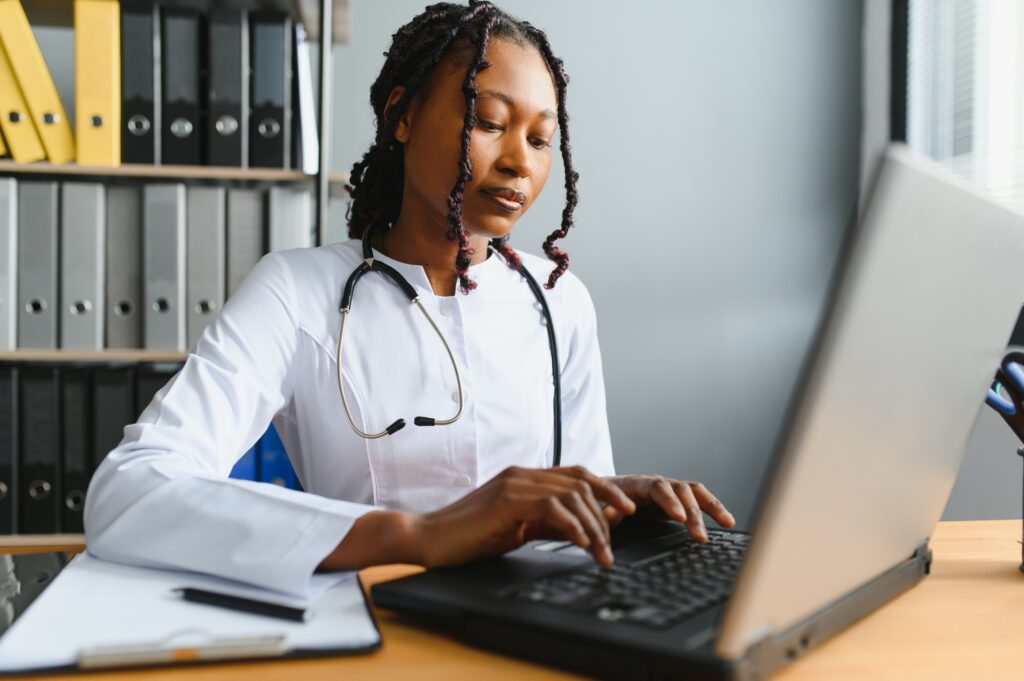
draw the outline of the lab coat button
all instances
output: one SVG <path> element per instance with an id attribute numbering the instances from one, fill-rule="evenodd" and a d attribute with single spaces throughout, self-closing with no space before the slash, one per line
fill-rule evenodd
<path id="1" fill-rule="evenodd" d="M 471 479 L 468 475 L 462 474 L 456 480 L 457 484 L 462 487 L 468 487 L 471 483 Z"/>
<path id="2" fill-rule="evenodd" d="M 452 315 L 454 311 L 451 305 L 442 305 L 440 308 L 440 314 L 447 317 Z"/>
<path id="3" fill-rule="evenodd" d="M 458 403 L 459 403 L 460 400 L 459 391 L 455 391 L 451 394 L 451 398 L 453 402 Z"/>

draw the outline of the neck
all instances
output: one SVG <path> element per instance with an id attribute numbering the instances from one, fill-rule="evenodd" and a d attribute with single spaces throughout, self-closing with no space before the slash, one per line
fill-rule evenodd
<path id="1" fill-rule="evenodd" d="M 443 228 L 421 222 L 414 223 L 408 219 L 403 220 L 404 211 L 398 218 L 392 228 L 379 237 L 377 247 L 389 257 L 401 262 L 423 266 L 435 295 L 454 296 L 458 280 L 455 265 L 455 260 L 458 250 L 458 242 L 449 241 L 445 236 Z M 482 236 L 469 235 L 469 248 L 474 251 L 471 257 L 471 264 L 479 264 L 487 258 L 487 238 Z"/>

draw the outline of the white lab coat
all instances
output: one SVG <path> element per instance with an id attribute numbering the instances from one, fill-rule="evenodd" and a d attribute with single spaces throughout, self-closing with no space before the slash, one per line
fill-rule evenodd
<path id="1" fill-rule="evenodd" d="M 295 594 L 304 594 L 316 565 L 337 546 L 359 516 L 376 507 L 422 512 L 448 505 L 509 466 L 541 467 L 551 464 L 553 448 L 551 363 L 542 313 L 526 282 L 496 254 L 469 270 L 479 287 L 468 295 L 434 296 L 423 268 L 374 254 L 406 276 L 447 338 L 460 366 L 466 401 L 463 416 L 451 426 L 417 427 L 414 416 L 449 418 L 457 409 L 453 368 L 440 341 L 421 314 L 393 283 L 376 273 L 366 274 L 357 285 L 343 345 L 345 388 L 353 415 L 364 431 L 378 432 L 400 417 L 409 425 L 392 436 L 365 441 L 350 429 L 337 391 L 336 357 L 340 294 L 347 278 L 362 259 L 359 241 L 266 254 L 195 344 L 182 369 L 158 394 L 96 471 L 87 494 L 85 525 L 88 550 L 98 557 L 133 564 L 187 569 L 231 578 Z M 614 473 L 593 304 L 581 280 L 568 271 L 553 290 L 545 291 L 556 329 L 562 380 L 563 464 L 582 464 L 600 476 Z M 274 421 L 306 493 L 227 477 L 232 467 Z M 541 283 L 553 266 L 547 260 L 521 253 L 524 263 Z"/>

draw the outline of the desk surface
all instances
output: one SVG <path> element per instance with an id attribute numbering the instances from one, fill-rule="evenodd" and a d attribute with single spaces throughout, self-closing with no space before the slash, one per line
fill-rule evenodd
<path id="1" fill-rule="evenodd" d="M 932 539 L 934 558 L 932 574 L 917 586 L 773 677 L 772 681 L 943 681 L 1020 679 L 1024 673 L 1024 647 L 1020 642 L 1024 627 L 1024 573 L 1019 572 L 1021 521 L 940 522 Z M 376 611 L 385 645 L 375 654 L 347 658 L 170 668 L 112 674 L 88 674 L 88 680 L 127 679 L 210 681 L 244 678 L 249 681 L 287 677 L 309 681 L 345 679 L 491 679 L 570 679 L 579 677 L 471 648 L 458 641 L 407 625 L 389 612 Z M 384 566 L 364 570 L 361 576 L 366 585 L 417 571 L 409 566 Z M 49 679 L 84 679 L 79 675 L 45 677 Z"/>

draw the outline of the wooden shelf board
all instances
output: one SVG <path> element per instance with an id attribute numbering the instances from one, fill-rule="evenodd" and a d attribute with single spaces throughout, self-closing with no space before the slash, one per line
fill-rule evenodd
<path id="1" fill-rule="evenodd" d="M 83 534 L 56 534 L 34 535 L 22 534 L 24 535 L 0 535 L 0 553 L 21 553 L 45 551 L 62 551 L 79 552 L 85 549 L 85 539 Z"/>
<path id="2" fill-rule="evenodd" d="M 0 351 L 0 361 L 49 362 L 72 361 L 95 362 L 127 361 L 150 362 L 183 362 L 187 356 L 186 352 L 120 349 L 115 349 L 96 351 L 68 350 L 26 350 Z"/>
<path id="3" fill-rule="evenodd" d="M 101 178 L 121 177 L 139 178 L 193 179 L 287 182 L 313 181 L 315 177 L 296 170 L 265 168 L 240 168 L 209 166 L 126 164 L 115 167 L 80 166 L 76 164 L 54 165 L 46 162 L 30 163 L 19 163 L 6 159 L 0 159 L 0 175 L 34 175 L 83 176 Z M 344 184 L 348 179 L 348 172 L 336 171 L 328 174 L 329 183 Z"/>

